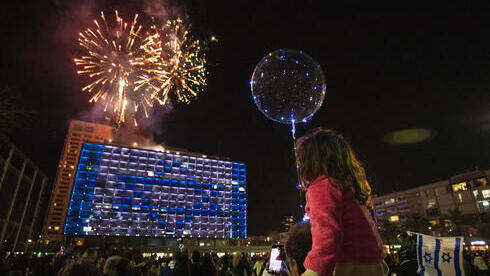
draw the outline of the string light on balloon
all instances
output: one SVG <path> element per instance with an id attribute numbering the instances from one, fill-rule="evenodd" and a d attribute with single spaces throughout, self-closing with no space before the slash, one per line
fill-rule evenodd
<path id="1" fill-rule="evenodd" d="M 274 121 L 285 124 L 291 124 L 291 132 L 294 144 L 293 148 L 296 153 L 296 125 L 299 123 L 306 123 L 319 109 L 324 101 L 326 90 L 326 79 L 320 66 L 313 58 L 302 51 L 285 49 L 281 49 L 270 53 L 261 60 L 254 69 L 250 83 L 253 101 L 264 115 L 268 118 Z M 300 202 L 302 202 L 302 194 L 300 189 Z M 300 203 L 300 209 L 303 213 L 303 207 Z M 299 169 L 299 164 L 295 164 L 298 171 Z M 301 184 L 296 187 L 301 188 Z"/>

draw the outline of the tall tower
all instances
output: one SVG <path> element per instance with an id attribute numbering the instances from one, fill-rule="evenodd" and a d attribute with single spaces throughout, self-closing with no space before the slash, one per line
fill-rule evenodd
<path id="1" fill-rule="evenodd" d="M 112 139 L 112 133 L 113 129 L 111 126 L 81 121 L 73 120 L 69 123 L 69 127 L 60 159 L 54 183 L 43 231 L 43 238 L 47 243 L 52 242 L 61 242 L 63 237 L 63 227 L 72 189 L 82 145 L 85 142 L 96 142 L 103 143 Z"/>

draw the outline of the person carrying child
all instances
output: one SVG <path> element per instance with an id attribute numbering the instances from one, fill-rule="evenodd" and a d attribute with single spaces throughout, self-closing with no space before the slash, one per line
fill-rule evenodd
<path id="1" fill-rule="evenodd" d="M 356 157 L 348 142 L 340 134 L 328 129 L 320 128 L 298 139 L 296 146 L 300 180 L 303 188 L 306 192 L 306 213 L 310 218 L 312 237 L 312 248 L 304 262 L 305 271 L 302 275 L 306 276 L 355 275 L 369 276 L 374 275 L 388 275 L 388 267 L 384 261 L 385 255 L 381 238 L 367 208 L 367 203 L 370 198 L 371 189 L 366 177 L 363 166 Z"/>

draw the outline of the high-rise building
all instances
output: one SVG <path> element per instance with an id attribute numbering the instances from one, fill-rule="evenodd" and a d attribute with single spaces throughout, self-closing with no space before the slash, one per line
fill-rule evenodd
<path id="1" fill-rule="evenodd" d="M 61 155 L 55 179 L 43 231 L 44 235 L 43 239 L 47 242 L 60 242 L 63 237 L 63 227 L 72 189 L 81 149 L 84 142 L 97 142 L 102 143 L 111 140 L 113 128 L 111 126 L 81 121 L 76 120 L 72 120 L 69 125 L 65 141 Z"/>
<path id="2" fill-rule="evenodd" d="M 157 151 L 110 144 L 85 142 L 82 146 L 63 233 L 72 236 L 128 236 L 177 238 L 181 237 L 204 238 L 247 238 L 246 204 L 246 171 L 245 164 L 200 154 L 166 149 Z"/>
<path id="3" fill-rule="evenodd" d="M 47 177 L 34 163 L 7 138 L 0 136 L 0 234 L 1 248 L 10 251 L 26 251 L 27 247 L 37 238 L 41 231 L 43 211 L 47 203 L 45 192 Z"/>
<path id="4" fill-rule="evenodd" d="M 375 212 L 377 219 L 387 219 L 393 222 L 398 223 L 406 221 L 410 218 L 412 214 L 417 213 L 428 219 L 434 224 L 438 223 L 438 220 L 449 216 L 451 211 L 456 209 L 460 211 L 462 215 L 477 215 L 484 216 L 490 214 L 490 187 L 489 182 L 490 170 L 485 171 L 478 170 L 454 176 L 448 179 L 410 189 L 381 196 L 377 196 L 373 198 Z"/>

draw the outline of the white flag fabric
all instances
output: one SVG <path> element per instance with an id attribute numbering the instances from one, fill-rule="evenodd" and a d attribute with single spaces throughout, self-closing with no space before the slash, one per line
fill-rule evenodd
<path id="1" fill-rule="evenodd" d="M 417 236 L 417 247 L 418 273 L 423 276 L 464 276 L 463 263 L 463 237 L 435 237 L 413 232 L 409 234 L 413 234 Z"/>

